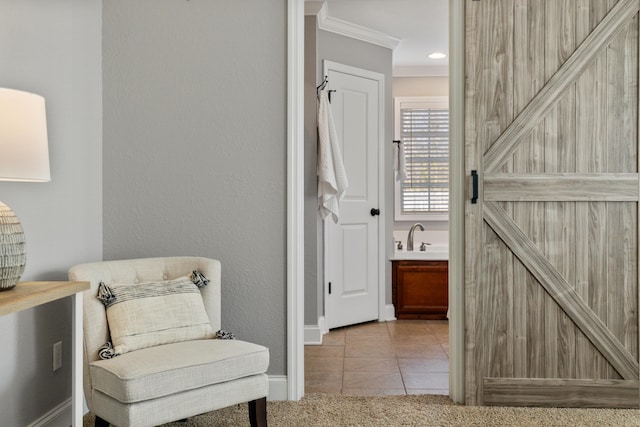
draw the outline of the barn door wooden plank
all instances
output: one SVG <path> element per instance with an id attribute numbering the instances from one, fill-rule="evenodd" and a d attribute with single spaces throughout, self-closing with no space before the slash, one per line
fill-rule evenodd
<path id="1" fill-rule="evenodd" d="M 465 399 L 468 404 L 475 404 L 477 395 L 479 394 L 481 366 L 478 364 L 477 337 L 478 332 L 481 328 L 474 314 L 477 310 L 476 287 L 476 281 L 480 273 L 481 259 L 479 255 L 479 250 L 482 244 L 482 209 L 474 209 L 468 203 L 465 207 L 465 222 L 468 232 L 465 244 L 465 281 L 464 285 L 465 307 L 468 314 L 465 318 Z M 465 80 L 465 117 L 469 119 L 465 119 L 465 156 L 467 177 L 471 170 L 476 170 L 480 168 L 479 156 L 483 150 L 478 141 L 479 127 L 476 120 L 471 120 L 475 113 L 480 108 L 481 98 L 480 94 L 474 92 L 480 80 L 481 56 L 473 53 L 480 51 L 480 45 L 479 37 L 467 37 L 465 52 L 466 73 Z M 479 34 L 479 22 L 477 15 L 483 3 L 477 1 L 475 5 L 467 5 L 465 13 L 465 27 L 467 32 L 473 34 Z M 478 206 L 483 203 L 479 199 Z"/>
<path id="2" fill-rule="evenodd" d="M 569 85 L 554 105 L 549 108 L 542 122 L 544 126 L 544 173 L 575 172 L 575 153 L 574 116 L 574 85 Z M 568 1 L 544 1 L 545 17 L 544 56 L 545 81 L 549 81 L 576 49 L 574 22 L 576 4 L 574 0 Z M 566 251 L 559 251 L 555 248 L 559 245 L 569 248 L 575 248 L 573 228 L 568 225 L 574 208 L 571 204 L 552 201 L 543 204 L 544 244 L 540 249 L 553 265 L 558 266 L 562 275 L 569 281 L 574 274 L 572 265 L 568 260 L 572 255 Z M 566 343 L 573 339 L 574 327 L 564 327 L 568 319 L 550 296 L 544 293 L 544 334 L 539 339 L 544 341 L 545 354 L 544 367 L 544 376 L 554 378 L 559 376 L 562 362 L 572 363 L 569 353 L 573 348 Z M 563 371 L 573 369 L 569 367 Z"/>
<path id="3" fill-rule="evenodd" d="M 468 39 L 466 46 L 466 63 L 473 71 L 465 77 L 467 89 L 478 86 L 472 82 L 482 82 L 483 90 L 475 94 L 467 93 L 466 98 L 470 101 L 465 104 L 465 114 L 470 117 L 476 112 L 491 109 L 489 120 L 467 121 L 465 125 L 466 153 L 466 167 L 470 169 L 480 169 L 481 154 L 488 148 L 488 143 L 498 137 L 501 131 L 512 121 L 514 113 L 512 104 L 513 58 L 509 53 L 513 51 L 513 22 L 512 17 L 514 0 L 502 0 L 498 2 L 468 2 L 467 7 L 466 24 L 467 31 L 475 31 L 480 37 L 476 39 Z M 465 248 L 467 267 L 465 271 L 465 304 L 481 312 L 485 310 L 490 311 L 503 326 L 505 320 L 505 306 L 504 299 L 495 302 L 488 293 L 475 293 L 475 277 L 491 274 L 486 263 L 482 263 L 480 254 L 484 249 L 483 243 L 487 238 L 495 243 L 489 245 L 492 249 L 486 254 L 501 264 L 507 256 L 514 258 L 494 234 L 482 227 L 482 210 L 468 209 L 465 214 L 467 221 L 476 225 L 469 230 L 469 243 Z M 473 404 L 473 396 L 482 395 L 482 381 L 474 375 L 483 372 L 486 361 L 495 358 L 502 364 L 510 357 L 505 353 L 506 347 L 475 345 L 477 337 L 485 327 L 482 318 L 475 316 L 466 316 L 465 330 L 467 354 L 472 355 L 465 358 L 466 400 Z M 475 55 L 475 51 L 486 49 L 490 51 L 489 58 Z M 500 69 L 500 73 L 485 73 L 484 70 L 495 66 Z M 502 289 L 497 287 L 490 292 L 502 293 Z M 500 274 L 511 274 L 501 270 Z M 495 285 L 504 286 L 496 281 Z"/>
<path id="4" fill-rule="evenodd" d="M 546 114 L 557 102 L 569 85 L 573 84 L 586 67 L 612 39 L 623 29 L 623 25 L 636 15 L 640 6 L 640 0 L 620 0 L 594 30 L 550 79 L 540 92 L 536 95 L 526 107 L 485 153 L 483 159 L 484 171 L 489 172 L 496 171 L 513 153 L 521 141 Z"/>
<path id="5" fill-rule="evenodd" d="M 505 406 L 524 406 L 597 408 L 605 406 L 609 408 L 638 408 L 639 396 L 639 380 L 601 380 L 567 379 L 510 378 L 484 378 L 484 403 L 488 405 Z"/>
<path id="6" fill-rule="evenodd" d="M 606 115 L 601 113 L 606 107 L 607 92 L 606 77 L 606 50 L 602 50 L 576 81 L 576 139 L 581 142 L 577 145 L 576 158 L 576 172 L 581 173 L 602 173 L 608 171 L 607 156 Z M 597 315 L 602 315 L 606 290 L 606 286 L 599 286 L 607 282 L 606 272 L 607 256 L 603 256 L 600 242 L 605 241 L 607 219 L 603 201 L 576 204 L 576 234 L 581 238 L 576 244 L 576 275 L 575 290 Z M 603 356 L 597 352 L 587 337 L 579 331 L 576 338 L 576 378 L 581 379 L 604 378 L 610 366 Z M 609 4 L 605 1 L 580 0 L 577 19 L 577 32 L 580 39 L 585 39 L 609 11 Z"/>
<path id="7" fill-rule="evenodd" d="M 483 195 L 485 201 L 622 201 L 637 202 L 639 194 L 638 183 L 638 174 L 632 173 L 590 174 L 576 174 L 559 173 L 533 174 L 515 173 L 513 174 L 484 174 L 484 182 Z"/>
<path id="8" fill-rule="evenodd" d="M 544 9 L 529 7 L 529 0 L 516 0 L 514 7 L 514 28 L 523 29 L 515 34 L 513 50 L 514 60 L 514 75 L 519 77 L 514 80 L 513 108 L 516 115 L 520 113 L 545 83 L 544 62 L 536 59 L 544 56 Z M 537 305 L 535 301 L 544 299 L 544 290 L 538 286 L 535 280 L 520 262 L 515 262 L 513 266 L 513 281 L 524 285 L 526 292 L 513 292 L 512 300 L 511 317 L 508 333 L 513 344 L 513 377 L 527 377 L 531 367 L 537 364 L 545 350 L 539 346 L 529 344 L 530 337 L 535 335 L 528 330 L 542 328 L 541 316 L 531 316 L 531 306 Z M 544 170 L 544 146 L 540 143 L 543 139 L 543 128 L 539 125 L 526 137 L 526 141 L 515 152 L 513 158 L 513 171 L 541 174 Z M 539 223 L 535 218 L 543 207 L 541 203 L 518 203 L 513 205 L 513 216 L 528 235 L 538 243 L 541 232 Z"/>
<path id="9" fill-rule="evenodd" d="M 636 15 L 618 37 L 610 43 L 606 50 L 607 66 L 607 96 L 606 100 L 607 160 L 609 167 L 615 167 L 618 172 L 637 171 L 637 128 L 631 124 L 637 123 L 638 62 L 629 60 L 638 56 L 638 19 Z M 607 253 L 610 254 L 607 266 L 607 280 L 605 314 L 602 318 L 614 335 L 624 343 L 628 325 L 634 316 L 628 309 L 628 292 L 638 287 L 635 273 L 637 266 L 637 256 L 636 239 L 627 237 L 631 235 L 635 237 L 637 220 L 637 205 L 625 203 L 607 203 Z M 635 307 L 638 301 L 633 301 Z M 629 342 L 631 348 L 634 343 Z M 628 267 L 636 265 L 633 269 Z"/>
<path id="10" fill-rule="evenodd" d="M 632 354 L 610 332 L 605 325 L 550 262 L 512 220 L 503 209 L 493 202 L 484 202 L 484 218 L 489 225 L 536 278 L 558 305 L 591 341 L 620 375 L 624 379 L 638 379 L 640 372 L 638 363 Z"/>

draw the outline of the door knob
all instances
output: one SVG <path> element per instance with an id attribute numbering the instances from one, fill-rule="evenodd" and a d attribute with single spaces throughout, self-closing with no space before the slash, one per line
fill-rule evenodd
<path id="1" fill-rule="evenodd" d="M 380 209 L 374 208 L 372 208 L 370 212 L 371 216 L 381 215 L 380 214 Z"/>

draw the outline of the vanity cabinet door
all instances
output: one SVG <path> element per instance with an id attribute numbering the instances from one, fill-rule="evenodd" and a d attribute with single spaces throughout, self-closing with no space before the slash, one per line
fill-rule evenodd
<path id="1" fill-rule="evenodd" d="M 393 282 L 392 293 L 396 319 L 446 319 L 448 307 L 448 261 L 393 261 Z"/>

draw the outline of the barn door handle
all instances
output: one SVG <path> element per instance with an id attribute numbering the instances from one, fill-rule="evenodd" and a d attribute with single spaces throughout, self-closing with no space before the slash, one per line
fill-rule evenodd
<path id="1" fill-rule="evenodd" d="M 373 207 L 370 211 L 371 216 L 381 215 L 380 214 L 380 209 L 374 208 Z"/>
<path id="2" fill-rule="evenodd" d="M 472 170 L 471 172 L 472 182 L 472 195 L 471 202 L 472 204 L 476 204 L 478 199 L 478 175 L 476 170 Z"/>

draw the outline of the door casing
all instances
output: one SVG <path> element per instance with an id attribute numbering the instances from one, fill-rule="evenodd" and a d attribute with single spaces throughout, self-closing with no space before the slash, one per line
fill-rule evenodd
<path id="1" fill-rule="evenodd" d="M 304 176 L 304 101 L 304 0 L 287 0 L 287 87 L 288 91 L 287 104 L 287 352 L 286 399 L 291 400 L 300 400 L 304 394 Z M 464 0 L 449 0 L 450 68 L 450 181 L 449 286 L 450 316 L 449 322 L 450 362 L 449 396 L 457 403 L 464 403 L 464 297 L 463 293 L 464 271 L 464 100 Z"/>

